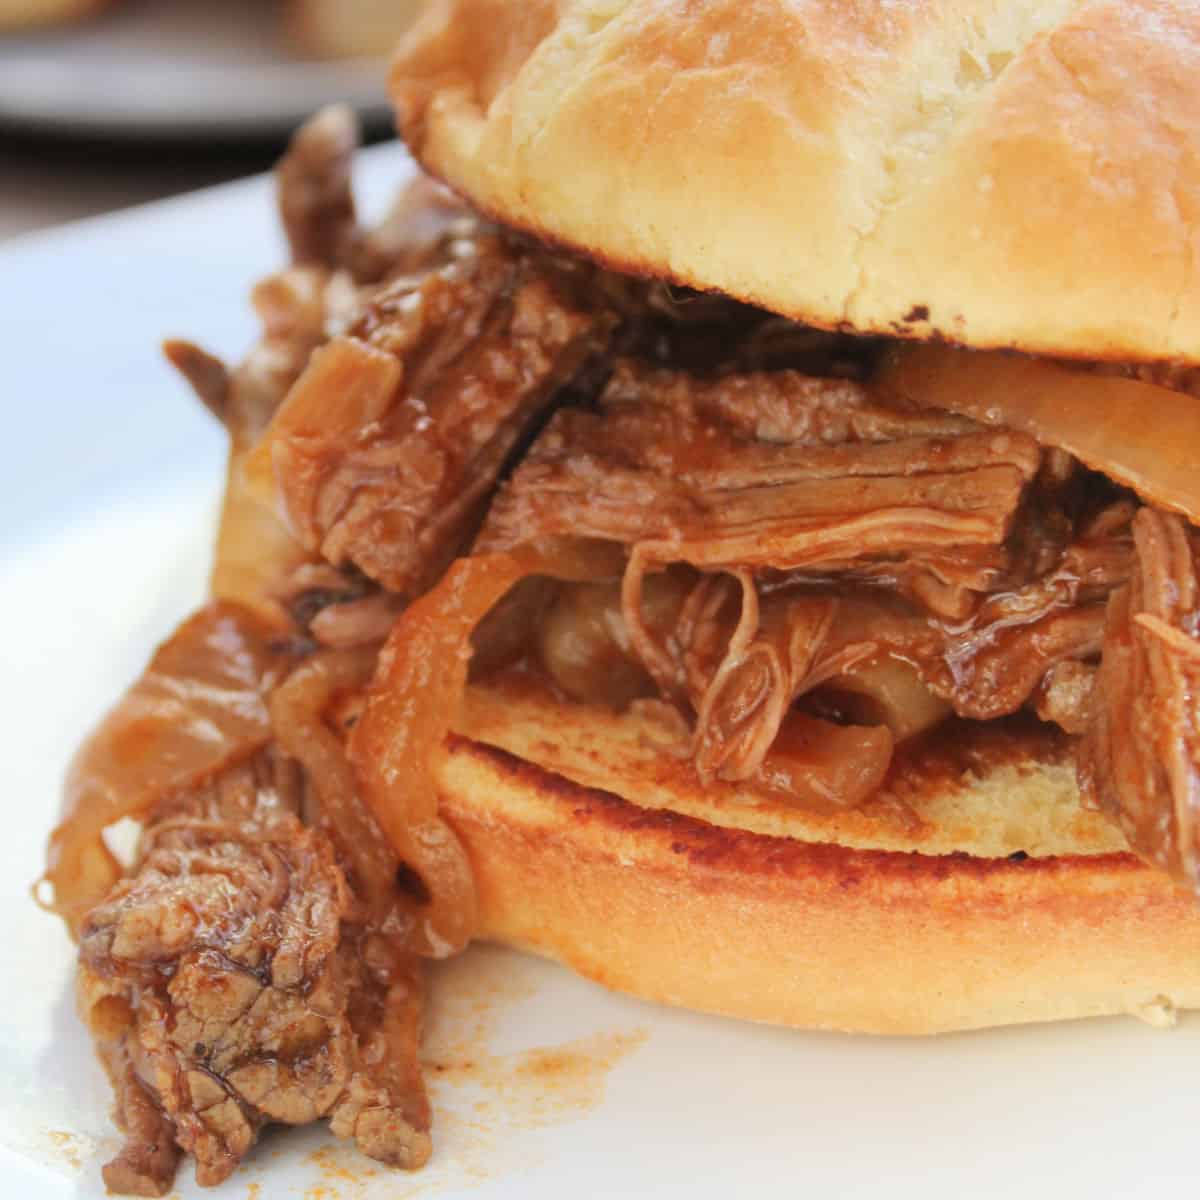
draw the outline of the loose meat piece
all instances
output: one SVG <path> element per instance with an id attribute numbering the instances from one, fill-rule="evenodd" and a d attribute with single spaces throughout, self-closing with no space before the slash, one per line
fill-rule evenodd
<path id="1" fill-rule="evenodd" d="M 114 1087 L 116 1124 L 125 1134 L 125 1142 L 117 1156 L 101 1169 L 107 1190 L 118 1195 L 162 1196 L 167 1193 L 174 1179 L 181 1153 L 176 1143 L 174 1127 L 147 1087 L 138 1076 L 130 1057 L 128 1039 L 118 1034 L 117 1038 L 99 1042 L 100 1057 Z"/>
<path id="2" fill-rule="evenodd" d="M 845 381 L 814 381 L 784 372 L 779 379 L 747 377 L 744 389 L 701 383 L 683 372 L 619 370 L 603 397 L 600 414 L 566 409 L 555 417 L 493 506 L 479 548 L 500 550 L 548 535 L 591 537 L 644 545 L 646 556 L 656 561 L 684 561 L 705 569 L 817 569 L 884 554 L 926 553 L 972 545 L 995 546 L 1004 541 L 1026 486 L 1037 471 L 1040 456 L 1033 439 L 1005 432 L 985 432 L 956 418 L 910 417 L 874 406 L 857 423 L 831 399 L 826 412 L 818 401 L 824 387 L 838 396 L 860 394 Z M 782 401 L 756 409 L 756 397 L 771 389 L 786 389 L 798 406 L 789 424 Z M 762 441 L 748 431 L 764 431 L 784 440 Z"/>
<path id="3" fill-rule="evenodd" d="M 316 114 L 297 131 L 276 169 L 276 191 L 279 213 L 294 264 L 347 272 L 359 284 L 375 283 L 397 273 L 421 269 L 453 226 L 474 227 L 475 219 L 454 195 L 422 175 L 402 191 L 385 219 L 374 229 L 363 228 L 358 221 L 351 176 L 352 161 L 360 140 L 360 130 L 352 109 L 333 105 Z"/>
<path id="4" fill-rule="evenodd" d="M 892 591 L 909 600 L 932 617 L 949 622 L 962 622 L 971 617 L 988 594 L 1006 585 L 1012 576 L 1012 555 L 1007 545 L 972 545 L 895 555 L 881 554 L 865 560 L 854 559 L 826 564 L 823 569 L 828 575 L 850 583 L 861 582 L 876 588 Z M 797 573 L 797 578 L 811 577 L 811 571 Z"/>
<path id="5" fill-rule="evenodd" d="M 1148 507 L 1139 510 L 1132 523 L 1137 562 L 1130 584 L 1115 591 L 1108 603 L 1102 659 L 1096 681 L 1091 722 L 1079 749 L 1079 778 L 1084 797 L 1116 819 L 1135 851 L 1188 887 L 1200 891 L 1200 819 L 1200 581 L 1195 534 L 1181 517 Z"/>
<path id="6" fill-rule="evenodd" d="M 351 180 L 351 163 L 360 138 L 354 112 L 346 106 L 331 106 L 310 119 L 293 137 L 288 151 L 275 170 L 279 210 L 293 261 L 300 264 L 345 265 L 352 254 L 358 230 Z"/>
<path id="7" fill-rule="evenodd" d="M 319 645 L 339 649 L 348 649 L 380 643 L 387 635 L 403 607 L 402 598 L 381 590 L 371 581 L 353 570 L 340 570 L 324 562 L 312 563 L 306 562 L 297 567 L 281 584 L 276 595 L 299 629 Z"/>
<path id="8" fill-rule="evenodd" d="M 129 1141 L 105 1173 L 109 1187 L 159 1195 L 169 1184 L 175 1161 L 172 1143 L 195 1157 L 197 1182 L 210 1186 L 228 1177 L 266 1123 L 302 1124 L 327 1116 L 366 1152 L 394 1164 L 416 1167 L 429 1156 L 429 1114 L 415 1058 L 420 996 L 414 960 L 358 921 L 359 909 L 328 836 L 300 820 L 313 803 L 297 764 L 269 749 L 203 787 L 163 803 L 143 834 L 136 867 L 84 921 L 80 945 L 80 994 L 94 1035 L 118 1092 L 118 1119 Z"/>
<path id="9" fill-rule="evenodd" d="M 1037 690 L 1048 670 L 1059 662 L 1089 659 L 1100 653 L 1104 624 L 1104 604 L 1092 604 L 1075 607 L 1054 608 L 1040 616 L 1007 626 L 997 623 L 947 638 L 939 661 L 927 670 L 926 676 L 934 690 L 951 701 L 958 715 L 985 721 L 1018 711 Z"/>
<path id="10" fill-rule="evenodd" d="M 348 336 L 334 339 L 317 353 L 280 410 L 252 460 L 252 470 L 277 490 L 300 543 L 338 567 L 350 564 L 391 591 L 411 596 L 428 588 L 472 535 L 510 454 L 582 363 L 606 342 L 614 319 L 589 299 L 587 267 L 564 267 L 541 251 L 528 250 L 492 235 L 462 240 L 450 265 L 421 277 L 397 279 L 375 294 Z"/>
<path id="11" fill-rule="evenodd" d="M 1050 569 L 1021 586 L 989 595 L 965 623 L 938 622 L 942 643 L 935 659 L 923 661 L 922 672 L 934 690 L 952 702 L 958 715 L 985 720 L 1015 712 L 1037 691 L 1048 671 L 1056 665 L 1095 659 L 1102 650 L 1105 602 L 1111 593 L 1129 579 L 1135 556 L 1128 526 L 1134 510 L 1124 501 L 1105 507 L 1081 524 L 1081 534 L 1062 551 Z M 1078 696 L 1064 712 L 1068 725 L 1076 723 L 1084 697 Z M 1040 702 L 1048 715 L 1066 701 L 1061 689 L 1056 700 L 1045 695 Z M 1066 687 L 1064 674 L 1058 688 Z"/>
<path id="12" fill-rule="evenodd" d="M 381 279 L 431 270 L 447 262 L 455 238 L 473 235 L 479 224 L 452 195 L 422 176 L 402 190 L 386 219 L 374 229 L 358 225 L 349 167 L 360 136 L 352 111 L 335 106 L 316 115 L 298 131 L 276 169 L 277 204 L 291 250 L 292 264 L 256 283 L 250 296 L 263 333 L 236 370 L 187 341 L 171 340 L 164 346 L 168 357 L 205 403 L 228 427 L 239 449 L 254 444 L 317 347 L 351 327 Z"/>

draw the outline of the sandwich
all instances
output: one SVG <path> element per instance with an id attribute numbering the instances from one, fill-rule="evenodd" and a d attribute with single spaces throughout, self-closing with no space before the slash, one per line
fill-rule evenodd
<path id="1" fill-rule="evenodd" d="M 360 225 L 349 184 L 353 122 L 334 109 L 299 132 L 277 175 L 292 264 L 255 288 L 263 338 L 234 370 L 190 342 L 170 342 L 167 354 L 230 431 L 232 453 L 209 604 L 181 627 L 75 758 L 47 869 L 54 905 L 80 940 L 80 1003 L 115 1087 L 127 1144 L 105 1175 L 114 1191 L 163 1191 L 186 1150 L 204 1184 L 225 1179 L 265 1123 L 323 1120 L 382 1162 L 416 1167 L 432 1149 L 419 1061 L 422 963 L 487 937 L 555 958 L 605 985 L 668 1004 L 798 1027 L 913 1034 L 1121 1012 L 1161 1025 L 1200 1001 L 1197 811 L 1199 333 L 1192 196 L 1200 157 L 1200 14 L 1147 2 L 933 5 L 440 0 L 401 43 L 391 76 L 400 132 L 424 173 L 377 229 Z M 141 824 L 139 845 L 122 861 L 105 832 L 125 816 Z"/>

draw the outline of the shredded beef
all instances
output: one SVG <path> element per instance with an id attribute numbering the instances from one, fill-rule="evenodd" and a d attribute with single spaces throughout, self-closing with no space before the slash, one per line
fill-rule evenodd
<path id="1" fill-rule="evenodd" d="M 118 1094 L 118 1118 L 128 1142 L 104 1174 L 110 1188 L 159 1195 L 170 1185 L 179 1148 L 195 1156 L 198 1183 L 217 1184 L 230 1174 L 266 1123 L 302 1124 L 328 1116 L 336 1133 L 354 1137 L 365 1152 L 388 1163 L 416 1167 L 429 1155 L 429 1114 L 416 1063 L 420 986 L 413 961 L 359 921 L 356 902 L 328 836 L 301 821 L 306 783 L 296 764 L 270 749 L 201 788 L 163 803 L 144 832 L 135 868 L 86 919 L 80 942 L 81 996 Z"/>
<path id="2" fill-rule="evenodd" d="M 294 262 L 337 263 L 347 259 L 358 231 L 350 174 L 352 159 L 358 143 L 357 123 L 351 109 L 339 106 L 325 109 L 301 128 L 293 138 L 289 151 L 277 168 L 276 181 L 280 213 Z"/>
<path id="3" fill-rule="evenodd" d="M 252 290 L 252 302 L 262 326 L 261 338 L 235 370 L 227 368 L 221 360 L 186 341 L 169 340 L 165 348 L 169 359 L 236 438 L 255 443 L 317 346 L 346 331 L 358 319 L 368 298 L 388 279 L 433 270 L 447 261 L 456 237 L 470 236 L 479 225 L 455 197 L 421 176 L 401 191 L 391 213 L 375 228 L 359 225 L 349 169 L 359 138 L 357 123 L 350 110 L 334 106 L 321 112 L 298 130 L 276 170 L 278 212 L 289 242 L 292 264 L 260 281 Z"/>
<path id="4" fill-rule="evenodd" d="M 1137 565 L 1129 584 L 1113 593 L 1108 604 L 1102 657 L 1095 685 L 1091 719 L 1080 747 L 1079 776 L 1084 797 L 1118 821 L 1135 851 L 1192 889 L 1200 889 L 1197 819 L 1200 790 L 1200 707 L 1200 581 L 1197 537 L 1181 517 L 1145 507 L 1132 520 Z"/>
<path id="5" fill-rule="evenodd" d="M 1063 662 L 1093 659 L 1100 654 L 1104 622 L 1104 603 L 1109 594 L 1129 578 L 1134 553 L 1128 527 L 1131 509 L 1121 501 L 1086 522 L 1079 537 L 1061 550 L 1048 570 L 1023 585 L 989 595 L 967 621 L 958 624 L 940 623 L 942 642 L 936 661 L 925 668 L 932 687 L 952 702 L 958 715 L 984 720 L 1012 713 L 1030 698 L 1050 668 Z"/>
<path id="6" fill-rule="evenodd" d="M 1047 674 L 1066 663 L 1086 668 L 1100 655 L 1105 599 L 1131 572 L 1130 502 L 1093 483 L 1067 455 L 1042 453 L 1031 439 L 1005 430 L 985 430 L 963 417 L 894 409 L 857 380 L 807 378 L 787 369 L 761 374 L 694 374 L 620 361 L 596 411 L 561 410 L 494 502 L 478 548 L 506 548 L 549 535 L 600 538 L 625 544 L 628 553 L 621 618 L 627 641 L 661 693 L 694 717 L 694 756 L 700 776 L 745 779 L 759 773 L 795 700 L 862 661 L 891 660 L 911 664 L 929 689 L 964 717 L 991 720 L 1029 704 L 1077 729 L 1088 704 L 1090 674 Z M 707 572 L 664 630 L 662 614 L 648 624 L 642 607 L 647 573 L 681 561 Z M 837 598 L 865 586 L 898 599 L 874 612 L 866 629 L 837 610 Z"/>
<path id="7" fill-rule="evenodd" d="M 347 337 L 334 339 L 318 353 L 291 392 L 267 435 L 265 445 L 290 522 L 303 544 L 337 566 L 351 565 L 393 592 L 412 595 L 430 586 L 472 535 L 508 457 L 557 392 L 604 343 L 614 321 L 586 298 L 586 270 L 562 268 L 544 252 L 528 250 L 497 237 L 483 235 L 460 242 L 450 265 L 419 277 L 397 279 L 374 295 Z"/>
<path id="8" fill-rule="evenodd" d="M 828 596 L 789 597 L 776 595 L 759 607 L 753 581 L 743 575 L 740 621 L 697 701 L 695 764 L 701 779 L 747 780 L 760 770 L 795 699 L 877 651 L 874 642 L 839 645 L 829 637 L 837 616 L 838 600 Z M 702 616 L 695 645 L 688 647 L 693 663 L 704 637 Z M 712 602 L 703 597 L 694 602 L 702 609 Z"/>
<path id="9" fill-rule="evenodd" d="M 627 367 L 618 371 L 596 414 L 570 409 L 557 414 L 493 506 L 479 548 L 504 548 L 547 535 L 592 537 L 655 547 L 647 552 L 663 561 L 685 561 L 704 568 L 814 569 L 874 555 L 928 552 L 974 544 L 993 545 L 1004 541 L 1025 487 L 1038 468 L 1038 450 L 1032 439 L 1005 431 L 987 431 L 950 417 L 931 435 L 929 418 L 914 416 L 906 427 L 902 414 L 874 407 L 862 419 L 871 440 L 859 439 L 856 424 L 839 417 L 816 423 L 818 445 L 811 444 L 814 425 L 797 420 L 805 438 L 795 445 L 751 439 L 719 417 L 729 389 L 708 387 L 683 374 Z M 789 389 L 797 407 L 821 412 L 820 383 L 786 372 L 772 379 L 748 377 L 750 385 Z M 833 380 L 824 385 L 840 396 L 849 385 Z M 751 411 L 742 421 L 756 428 L 760 417 Z M 784 432 L 782 419 L 770 431 Z"/>

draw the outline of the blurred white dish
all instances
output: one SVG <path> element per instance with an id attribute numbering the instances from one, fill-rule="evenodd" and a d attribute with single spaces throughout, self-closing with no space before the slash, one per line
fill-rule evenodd
<path id="1" fill-rule="evenodd" d="M 218 137 L 226 139 L 275 135 L 289 130 L 317 108 L 333 101 L 348 101 L 366 118 L 383 124 L 389 119 L 385 85 L 385 60 L 322 62 L 287 59 L 278 6 L 258 0 L 161 0 L 118 6 L 112 13 L 78 25 L 0 38 L 0 122 L 31 131 L 97 135 Z"/>

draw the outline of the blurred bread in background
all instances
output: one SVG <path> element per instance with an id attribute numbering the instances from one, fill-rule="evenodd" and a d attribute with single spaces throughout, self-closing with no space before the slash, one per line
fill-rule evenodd
<path id="1" fill-rule="evenodd" d="M 85 18 L 110 7 L 114 0 L 0 0 L 0 33 L 23 28 L 69 22 Z M 337 0 L 330 0 L 332 7 Z"/>
<path id="2" fill-rule="evenodd" d="M 297 51 L 307 56 L 326 58 L 379 57 L 388 55 L 401 35 L 415 20 L 423 5 L 423 0 L 292 0 L 288 5 L 290 39 Z"/>
<path id="3" fill-rule="evenodd" d="M 280 5 L 285 48 L 302 57 L 313 58 L 384 57 L 390 53 L 400 36 L 416 19 L 425 0 L 285 0 Z M 123 3 L 125 0 L 0 0 L 0 33 L 82 20 Z M 180 3 L 184 0 L 156 0 L 163 4 Z"/>

